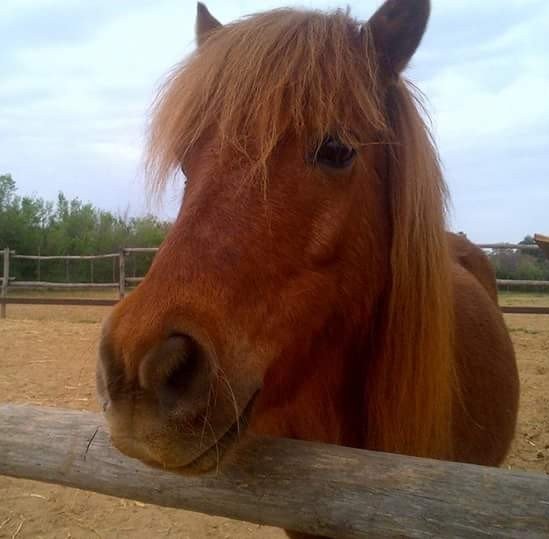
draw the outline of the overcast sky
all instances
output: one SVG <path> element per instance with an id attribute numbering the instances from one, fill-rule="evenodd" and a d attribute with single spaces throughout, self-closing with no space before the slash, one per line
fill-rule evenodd
<path id="1" fill-rule="evenodd" d="M 147 110 L 164 73 L 194 47 L 195 3 L 188 0 L 0 0 L 0 173 L 11 172 L 23 194 L 33 193 L 51 199 L 60 191 L 121 213 L 142 214 L 146 209 L 142 177 L 142 149 Z M 516 241 L 533 232 L 549 233 L 549 8 L 548 0 L 433 0 L 433 16 L 425 39 L 407 74 L 425 92 L 453 201 L 452 228 L 465 231 L 475 241 Z M 276 7 L 291 6 L 324 8 L 345 7 L 348 3 L 354 16 L 365 21 L 381 1 L 370 0 L 344 2 L 263 0 L 244 1 L 210 0 L 207 7 L 224 23 L 249 13 Z M 174 215 L 178 194 L 172 192 L 160 213 Z"/>

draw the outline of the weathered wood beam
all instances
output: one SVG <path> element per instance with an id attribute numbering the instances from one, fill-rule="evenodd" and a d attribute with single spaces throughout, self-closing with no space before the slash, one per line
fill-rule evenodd
<path id="1" fill-rule="evenodd" d="M 28 406 L 4 405 L 0 408 L 0 474 L 54 483 L 164 506 L 180 508 L 343 539 L 387 537 L 474 537 L 545 538 L 549 536 L 549 477 L 533 474 L 436 461 L 279 439 L 257 439 L 245 444 L 221 472 L 199 477 L 187 477 L 146 467 L 139 462 L 125 457 L 112 448 L 101 417 L 91 413 Z"/>

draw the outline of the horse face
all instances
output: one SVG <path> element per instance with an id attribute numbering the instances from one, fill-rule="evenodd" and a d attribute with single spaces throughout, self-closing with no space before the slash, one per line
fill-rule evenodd
<path id="1" fill-rule="evenodd" d="M 202 469 L 213 465 L 226 444 L 230 444 L 252 410 L 261 411 L 262 402 L 277 400 L 299 385 L 298 374 L 315 365 L 311 353 L 335 319 L 360 320 L 384 281 L 378 269 L 384 267 L 383 255 L 388 226 L 382 186 L 376 177 L 373 151 L 367 150 L 341 167 L 331 166 L 326 155 L 323 163 L 296 153 L 297 142 L 290 140 L 281 145 L 271 165 L 267 185 L 243 183 L 243 172 L 236 167 L 217 167 L 207 140 L 192 152 L 184 164 L 188 180 L 180 213 L 143 283 L 116 307 L 104 327 L 98 371 L 98 386 L 115 443 L 124 452 L 149 462 L 173 468 Z M 372 290 L 372 298 L 357 296 L 365 287 Z M 261 422 L 261 413 L 255 414 L 254 422 Z"/>
<path id="2" fill-rule="evenodd" d="M 116 447 L 148 463 L 189 473 L 211 469 L 249 423 L 254 432 L 338 441 L 337 427 L 326 437 L 308 429 L 312 423 L 329 424 L 321 406 L 304 405 L 299 427 L 289 425 L 299 415 L 293 405 L 303 394 L 325 403 L 342 387 L 343 376 L 353 377 L 343 360 L 347 344 L 355 333 L 365 331 L 365 320 L 370 320 L 388 280 L 391 233 L 389 187 L 384 181 L 387 154 L 379 143 L 350 148 L 341 143 L 333 133 L 325 132 L 322 145 L 308 145 L 305 134 L 289 130 L 280 138 L 268 162 L 264 179 L 250 176 L 238 153 L 219 156 L 220 134 L 212 128 L 187 150 L 182 165 L 188 181 L 179 216 L 159 251 L 143 283 L 119 303 L 104 326 L 97 373 L 97 387 Z M 208 32 L 215 32 L 214 20 L 207 22 Z"/>

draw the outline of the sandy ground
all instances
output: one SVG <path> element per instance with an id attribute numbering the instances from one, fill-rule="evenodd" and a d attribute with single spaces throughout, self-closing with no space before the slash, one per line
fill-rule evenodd
<path id="1" fill-rule="evenodd" d="M 280 530 L 187 512 L 167 509 L 66 488 L 0 477 L 0 538 L 146 538 L 155 537 L 248 539 L 281 539 L 286 536 Z M 8 306 L 8 319 L 0 321 L 0 401 L 15 402 L 97 411 L 94 392 L 94 374 L 95 354 L 101 319 L 109 310 L 104 308 L 72 307 Z M 522 385 L 522 398 L 517 436 L 505 466 L 518 469 L 549 473 L 549 316 L 509 315 L 507 320 L 517 352 Z M 528 296 L 504 295 L 503 302 L 509 304 L 549 304 L 549 296 Z"/>

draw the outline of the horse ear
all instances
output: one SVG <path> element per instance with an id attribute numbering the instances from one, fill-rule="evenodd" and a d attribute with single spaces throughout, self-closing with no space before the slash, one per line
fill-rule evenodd
<path id="1" fill-rule="evenodd" d="M 210 13 L 205 4 L 198 2 L 197 5 L 196 30 L 196 38 L 199 47 L 204 43 L 211 33 L 223 25 Z"/>
<path id="2" fill-rule="evenodd" d="M 418 47 L 425 32 L 430 13 L 430 0 L 386 0 L 384 3 L 365 25 L 373 38 L 376 49 L 383 67 L 393 76 L 401 73 L 408 63 Z"/>

